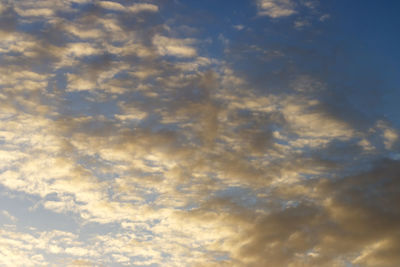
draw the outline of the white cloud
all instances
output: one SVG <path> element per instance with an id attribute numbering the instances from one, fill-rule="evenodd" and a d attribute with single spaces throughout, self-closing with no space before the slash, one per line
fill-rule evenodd
<path id="1" fill-rule="evenodd" d="M 383 141 L 386 149 L 391 149 L 393 146 L 397 141 L 399 137 L 398 133 L 394 128 L 390 127 L 388 123 L 384 121 L 378 121 L 377 124 L 378 130 L 379 128 L 382 132 Z"/>
<path id="2" fill-rule="evenodd" d="M 257 0 L 258 11 L 259 15 L 264 16 L 268 16 L 272 18 L 278 18 L 290 16 L 296 13 L 296 8 L 295 3 L 291 0 Z"/>
<path id="3" fill-rule="evenodd" d="M 235 28 L 235 29 L 240 31 L 244 29 L 246 27 L 243 25 L 240 24 L 232 26 Z"/>
<path id="4" fill-rule="evenodd" d="M 319 110 L 313 111 L 320 103 L 316 100 L 309 99 L 289 96 L 289 97 L 281 102 L 282 113 L 285 117 L 294 131 L 301 136 L 316 138 L 325 138 L 332 139 L 336 138 L 343 139 L 349 139 L 354 136 L 355 133 L 351 126 L 344 122 L 336 119 L 324 113 Z"/>
<path id="5" fill-rule="evenodd" d="M 150 12 L 155 13 L 153 12 L 158 12 L 159 9 L 157 5 L 146 3 L 138 3 L 128 6 L 124 6 L 119 3 L 110 1 L 100 1 L 99 4 L 102 8 L 113 10 L 127 12 L 135 13 L 144 12 Z"/>
<path id="6" fill-rule="evenodd" d="M 371 142 L 364 138 L 365 139 L 363 139 L 358 142 L 358 146 L 359 145 L 366 151 L 371 151 L 375 149 L 375 148 L 371 143 Z"/>
<path id="7" fill-rule="evenodd" d="M 17 11 L 19 15 L 24 16 L 31 16 L 35 17 L 40 16 L 51 16 L 55 13 L 54 12 L 52 9 L 46 8 L 24 9 L 26 10 L 16 8 L 18 9 L 15 10 Z"/>
<path id="8" fill-rule="evenodd" d="M 106 9 L 116 10 L 120 11 L 124 11 L 125 9 L 125 7 L 119 3 L 118 2 L 106 1 L 101 1 L 100 0 L 99 5 L 102 7 Z"/>
<path id="9" fill-rule="evenodd" d="M 195 42 L 193 39 L 180 39 L 165 37 L 160 35 L 156 35 L 153 39 L 153 43 L 156 47 L 159 54 L 165 56 L 165 55 L 169 55 L 179 57 L 193 57 L 197 55 L 196 49 L 190 46 L 191 45 Z"/>
<path id="10" fill-rule="evenodd" d="M 88 56 L 101 53 L 101 50 L 95 47 L 94 46 L 93 44 L 81 42 L 76 42 L 78 43 L 70 43 L 67 48 L 66 50 L 66 54 L 70 56 L 72 56 L 79 57 Z"/>
<path id="11" fill-rule="evenodd" d="M 18 220 L 15 216 L 11 215 L 8 211 L 4 210 L 2 211 L 2 215 L 13 222 L 16 222 Z"/>
<path id="12" fill-rule="evenodd" d="M 323 15 L 318 19 L 323 22 L 330 19 L 331 16 L 329 14 L 325 14 Z"/>
<path id="13" fill-rule="evenodd" d="M 159 10 L 158 6 L 154 5 L 155 4 L 141 3 L 136 3 L 138 4 L 134 4 L 128 7 L 128 10 L 133 13 L 146 12 L 158 12 Z"/>
<path id="14" fill-rule="evenodd" d="M 306 20 L 298 20 L 294 22 L 294 27 L 298 29 L 305 28 L 303 27 L 310 26 L 310 22 Z"/>

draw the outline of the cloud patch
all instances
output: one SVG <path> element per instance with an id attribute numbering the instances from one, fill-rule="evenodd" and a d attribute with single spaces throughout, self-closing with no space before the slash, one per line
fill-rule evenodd
<path id="1" fill-rule="evenodd" d="M 196 49 L 191 46 L 195 41 L 196 40 L 190 39 L 183 39 L 171 38 L 159 35 L 157 35 L 153 37 L 153 43 L 155 46 L 159 54 L 163 56 L 167 55 L 186 58 L 184 57 L 193 57 L 197 55 Z"/>
<path id="2" fill-rule="evenodd" d="M 272 18 L 278 18 L 287 17 L 297 13 L 296 6 L 295 2 L 291 0 L 257 0 L 258 14 L 261 16 L 268 16 Z"/>

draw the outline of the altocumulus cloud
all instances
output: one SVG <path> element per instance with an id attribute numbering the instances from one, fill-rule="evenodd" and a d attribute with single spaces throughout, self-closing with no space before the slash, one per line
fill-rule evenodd
<path id="1" fill-rule="evenodd" d="M 343 110 L 352 110 L 351 100 L 336 103 L 345 94 L 332 83 L 337 73 L 331 70 L 318 71 L 313 68 L 330 57 L 317 48 L 324 33 L 319 1 L 259 0 L 232 6 L 241 21 L 234 21 L 234 12 L 229 7 L 225 16 L 232 16 L 232 20 L 219 17 L 210 2 L 197 6 L 176 1 L 5 0 L 0 2 L 0 236 L 0 266 L 337 266 L 394 267 L 400 265 L 400 213 L 395 203 L 400 202 L 398 124 L 388 117 L 355 112 L 350 116 L 343 116 Z M 308 27 L 296 27 L 296 21 L 306 18 Z"/>

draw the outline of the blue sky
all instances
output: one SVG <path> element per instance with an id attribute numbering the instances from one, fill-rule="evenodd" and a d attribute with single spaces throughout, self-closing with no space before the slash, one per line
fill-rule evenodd
<path id="1" fill-rule="evenodd" d="M 371 1 L 267 0 L 234 1 L 154 0 L 143 1 L 43 0 L 0 0 L 0 266 L 7 266 L 310 266 L 396 267 L 400 265 L 400 213 L 395 204 L 399 202 L 400 145 L 399 136 L 399 36 L 398 1 Z"/>

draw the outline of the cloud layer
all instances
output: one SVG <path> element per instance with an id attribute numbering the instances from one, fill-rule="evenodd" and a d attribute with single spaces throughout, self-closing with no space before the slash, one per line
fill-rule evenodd
<path id="1" fill-rule="evenodd" d="M 221 36 L 204 38 L 204 34 L 212 36 L 212 29 L 185 13 L 193 10 L 173 1 L 132 2 L 73 0 L 65 1 L 1 1 L 0 8 L 0 195 L 1 200 L 0 227 L 0 264 L 7 266 L 352 266 L 394 267 L 400 265 L 400 214 L 395 204 L 399 202 L 400 175 L 398 129 L 388 120 L 379 117 L 367 123 L 354 123 L 356 116 L 342 116 L 342 110 L 349 107 L 336 105 L 326 98 L 333 93 L 328 78 L 301 67 L 302 55 L 317 63 L 315 54 L 302 52 L 302 46 L 286 48 L 285 42 L 266 46 L 243 25 L 242 32 L 249 35 L 244 44 L 233 38 L 221 43 Z M 311 9 L 317 5 L 312 1 L 260 0 L 254 13 L 276 19 L 298 14 L 301 6 Z"/>

